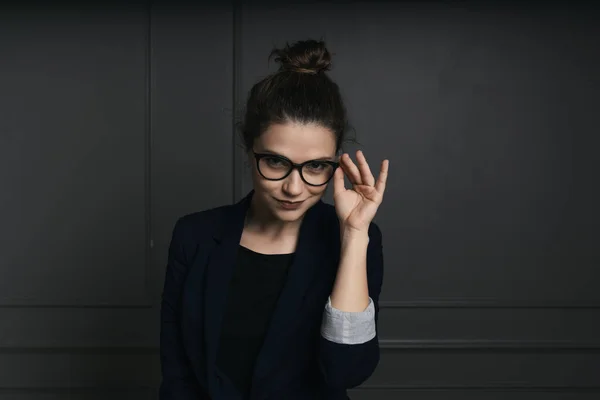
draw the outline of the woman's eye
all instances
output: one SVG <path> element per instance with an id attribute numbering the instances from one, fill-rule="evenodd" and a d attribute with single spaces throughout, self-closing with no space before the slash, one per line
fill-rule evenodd
<path id="1" fill-rule="evenodd" d="M 269 166 L 276 167 L 281 166 L 284 164 L 283 160 L 276 158 L 272 157 L 268 157 L 267 159 L 266 157 L 266 161 Z"/>
<path id="2" fill-rule="evenodd" d="M 308 164 L 307 165 L 307 166 L 310 170 L 315 171 L 319 171 L 324 169 L 325 168 L 325 164 L 324 163 L 316 162 L 312 162 Z"/>

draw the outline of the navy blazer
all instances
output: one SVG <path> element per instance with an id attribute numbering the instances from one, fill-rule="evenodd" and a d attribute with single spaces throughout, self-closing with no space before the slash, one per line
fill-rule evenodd
<path id="1" fill-rule="evenodd" d="M 346 389 L 360 385 L 372 374 L 379 361 L 379 344 L 377 336 L 366 343 L 349 345 L 331 342 L 320 336 L 320 327 L 325 305 L 334 285 L 340 252 L 340 232 L 338 219 L 333 206 L 320 201 L 308 210 L 301 225 L 295 257 L 273 315 L 255 366 L 251 399 L 347 399 Z M 216 367 L 217 350 L 219 343 L 221 321 L 225 310 L 228 285 L 232 275 L 246 215 L 253 192 L 237 203 L 183 216 L 175 224 L 170 245 L 161 308 L 160 352 L 162 376 L 160 391 L 160 400 L 242 399 L 228 379 Z M 378 302 L 383 278 L 383 261 L 381 233 L 376 224 L 370 223 L 367 265 L 369 295 L 374 302 L 376 323 L 379 312 Z"/>

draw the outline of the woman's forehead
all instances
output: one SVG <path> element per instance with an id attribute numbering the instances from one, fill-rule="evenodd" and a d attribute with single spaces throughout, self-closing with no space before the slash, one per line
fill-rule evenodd
<path id="1" fill-rule="evenodd" d="M 336 146 L 336 139 L 334 134 L 331 130 L 316 124 L 303 124 L 290 123 L 286 124 L 273 124 L 261 135 L 255 140 L 255 151 L 267 151 L 282 155 L 296 162 L 313 159 L 330 158 L 335 156 Z"/>

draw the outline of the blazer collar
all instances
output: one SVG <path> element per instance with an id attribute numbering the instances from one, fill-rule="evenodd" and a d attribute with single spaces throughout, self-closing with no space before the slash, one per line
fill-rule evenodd
<path id="1" fill-rule="evenodd" d="M 213 238 L 219 243 L 229 235 L 237 235 L 238 231 L 239 231 L 240 238 L 242 232 L 247 212 L 250 207 L 252 198 L 254 194 L 254 190 L 252 190 L 243 198 L 236 203 L 230 206 L 226 211 L 222 221 L 219 221 L 213 232 Z"/>

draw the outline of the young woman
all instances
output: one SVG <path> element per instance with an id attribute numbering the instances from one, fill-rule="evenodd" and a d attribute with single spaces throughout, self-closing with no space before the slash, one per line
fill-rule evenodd
<path id="1" fill-rule="evenodd" d="M 380 230 L 372 221 L 383 198 L 388 170 L 388 160 L 382 162 L 378 178 L 374 177 L 363 154 L 357 151 L 355 164 L 348 154 L 338 156 L 347 126 L 346 113 L 338 87 L 327 75 L 331 57 L 323 42 L 307 40 L 271 52 L 280 66 L 279 71 L 256 83 L 250 91 L 242 132 L 252 169 L 253 189 L 241 202 L 183 216 L 176 222 L 171 241 L 161 311 L 161 400 L 235 399 L 347 399 L 346 390 L 362 383 L 372 374 L 380 358 L 376 325 L 383 274 L 382 238 Z M 335 207 L 321 200 L 327 185 L 332 179 Z M 353 187 L 344 188 L 344 176 L 348 177 Z"/>

